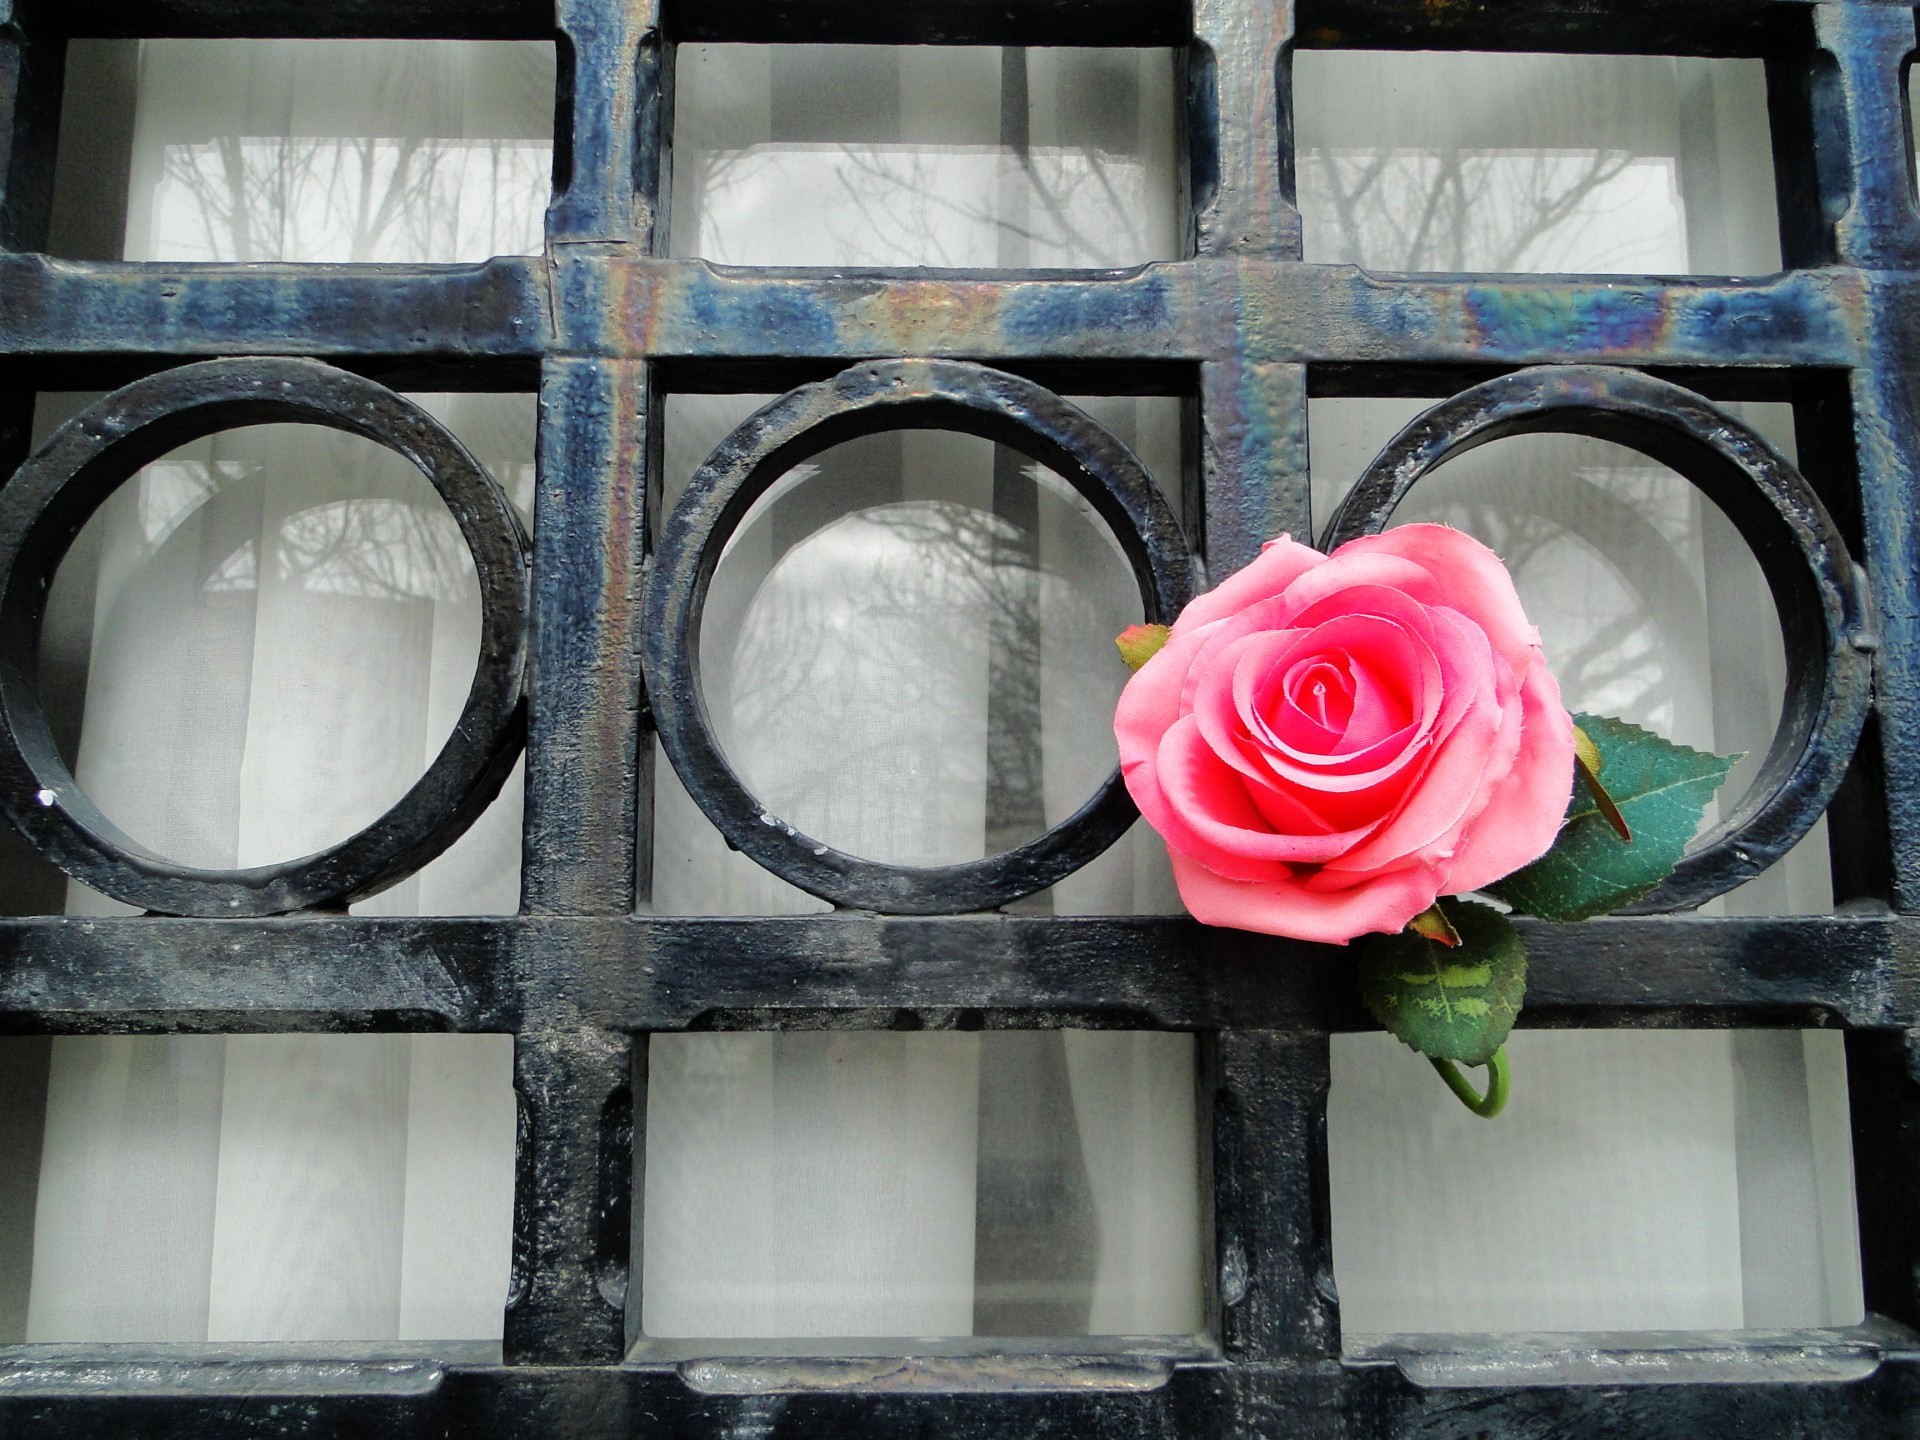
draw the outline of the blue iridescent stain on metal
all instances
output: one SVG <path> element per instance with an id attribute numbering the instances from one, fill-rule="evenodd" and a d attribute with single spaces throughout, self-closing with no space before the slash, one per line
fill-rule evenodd
<path id="1" fill-rule="evenodd" d="M 1797 274 L 1770 280 L 1661 283 L 1638 280 L 1521 281 L 1500 283 L 1424 281 L 1410 291 L 1369 276 L 1355 291 L 1356 309 L 1365 322 L 1437 351 L 1459 346 L 1462 354 L 1521 363 L 1548 358 L 1624 359 L 1647 363 L 1751 363 L 1846 364 L 1857 360 L 1865 330 L 1864 292 L 1856 277 L 1843 273 Z"/>
<path id="2" fill-rule="evenodd" d="M 1836 294 L 1834 286 L 1813 287 L 1797 281 L 1762 292 L 1726 288 L 1689 297 L 1687 303 L 1673 310 L 1670 342 L 1684 349 L 1713 347 L 1732 360 L 1754 351 L 1803 346 L 1852 348 L 1859 340 L 1864 314 L 1864 299 L 1845 293 Z"/>
<path id="3" fill-rule="evenodd" d="M 1140 332 L 1170 329 L 1179 311 L 1170 293 L 1170 279 L 1166 273 L 1150 266 L 1137 276 L 1114 285 L 1077 285 L 1070 287 L 1025 286 L 1010 293 L 1001 314 L 1001 333 L 1009 343 L 1044 347 L 1062 337 L 1107 334 L 1129 337 L 1129 346 L 1138 348 Z"/>
<path id="4" fill-rule="evenodd" d="M 721 274 L 702 266 L 683 287 L 677 287 L 668 303 L 681 311 L 686 325 L 716 351 L 747 355 L 833 352 L 837 348 L 838 320 L 835 312 L 804 285 L 731 286 Z"/>
<path id="5" fill-rule="evenodd" d="M 1670 298 L 1664 294 L 1607 290 L 1544 288 L 1472 287 L 1465 292 L 1463 308 L 1469 339 L 1476 348 L 1492 352 L 1530 352 L 1542 348 L 1543 338 L 1565 348 L 1601 353 L 1644 352 L 1662 344 L 1670 319 Z"/>

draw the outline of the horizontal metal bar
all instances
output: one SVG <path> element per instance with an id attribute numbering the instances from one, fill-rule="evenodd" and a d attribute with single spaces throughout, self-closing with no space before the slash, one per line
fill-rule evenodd
<path id="1" fill-rule="evenodd" d="M 900 0 L 888 5 L 844 4 L 769 5 L 751 0 L 678 0 L 665 6 L 666 28 L 675 41 L 722 41 L 768 43 L 839 42 L 909 44 L 1165 46 L 1183 43 L 1190 33 L 1189 7 L 1178 0 L 1023 0 L 1017 5 L 998 0 Z"/>
<path id="2" fill-rule="evenodd" d="M 322 5 L 306 0 L 15 0 L 6 8 L 21 16 L 35 35 L 56 34 L 107 37 L 326 37 L 516 39 L 551 38 L 555 30 L 552 0 L 334 0 Z"/>
<path id="3" fill-rule="evenodd" d="M 333 357 L 462 360 L 537 359 L 552 346 L 542 259 L 509 257 L 461 266 L 162 264 L 63 261 L 39 255 L 0 255 L 0 355 L 79 360 L 137 356 L 156 361 L 229 354 L 270 354 Z M 36 368 L 29 381 L 42 389 L 86 376 L 65 375 L 47 383 Z"/>
<path id="4" fill-rule="evenodd" d="M 860 1363 L 795 1360 L 744 1365 L 513 1367 L 410 1361 L 339 1364 L 234 1359 L 194 1366 L 185 1346 L 115 1362 L 39 1359 L 22 1347 L 0 1362 L 0 1424 L 13 1433 L 148 1435 L 683 1434 L 786 1434 L 1167 1435 L 1214 1437 L 1249 1434 L 1402 1436 L 1652 1434 L 1818 1435 L 1827 1440 L 1909 1433 L 1920 1414 L 1920 1365 L 1911 1351 L 1862 1348 L 1859 1361 L 1827 1379 L 1785 1375 L 1763 1347 L 1731 1348 L 1723 1371 L 1711 1380 L 1621 1375 L 1609 1379 L 1518 1373 L 1509 1385 L 1420 1385 L 1391 1360 L 1224 1365 L 995 1354 L 969 1360 L 891 1355 Z"/>
<path id="5" fill-rule="evenodd" d="M 1777 44 L 1782 15 L 1807 9 L 1807 0 L 1699 0 L 1683 7 L 1668 0 L 1611 0 L 1605 6 L 1562 0 L 1521 7 L 1434 5 L 1425 0 L 1307 0 L 1298 7 L 1301 41 L 1318 47 L 1581 51 L 1607 53 L 1753 55 Z M 1026 0 L 1018 7 L 987 0 L 923 0 L 884 7 L 827 4 L 767 6 L 744 0 L 684 0 L 666 8 L 670 33 L 679 41 L 930 43 L 1010 45 L 1168 45 L 1182 43 L 1190 32 L 1188 7 L 1165 0 Z M 37 32 L 106 36 L 211 36 L 537 38 L 552 33 L 553 7 L 538 0 L 343 0 L 325 7 L 295 0 L 16 0 Z M 1899 0 L 1841 0 L 1844 5 L 1891 6 Z"/>
<path id="6" fill-rule="evenodd" d="M 316 916 L 234 921 L 62 918 L 0 921 L 0 1029 L 31 1032 L 514 1029 L 581 1026 L 633 1031 L 695 1027 L 780 1029 L 1028 1024 L 1341 1031 L 1368 1028 L 1345 952 L 1165 918 L 888 917 L 845 914 L 767 920 L 561 917 L 425 919 Z M 1813 1026 L 1920 1027 L 1920 919 L 1883 917 L 1708 918 L 1659 916 L 1610 919 L 1563 927 L 1522 921 L 1531 956 L 1526 1024 L 1556 1027 Z"/>
<path id="7" fill-rule="evenodd" d="M 634 259 L 562 246 L 549 296 L 547 261 L 511 256 L 472 266 L 175 265 L 69 262 L 33 255 L 0 256 L 0 357 L 70 360 L 264 353 L 356 358 L 360 361 L 526 359 L 548 354 L 715 361 L 841 361 L 902 355 L 1044 362 L 1194 362 L 1237 355 L 1253 363 L 1497 365 L 1584 361 L 1648 366 L 1849 367 L 1859 362 L 1870 292 L 1896 304 L 1920 286 L 1920 276 L 1823 269 L 1752 281 L 1624 277 L 1376 275 L 1350 267 L 1231 257 L 1162 263 L 1123 273 L 960 273 L 731 270 L 694 260 Z M 556 309 L 575 319 L 554 332 Z"/>
<path id="8" fill-rule="evenodd" d="M 1546 0 L 1523 6 L 1433 4 L 1430 0 L 1300 0 L 1295 9 L 1298 44 L 1313 48 L 1527 51 L 1728 56 L 1761 55 L 1783 43 L 1784 22 L 1807 5 L 1770 0 L 1700 0 L 1680 6 L 1668 0 L 1610 0 L 1602 6 L 1583 0 Z"/>
<path id="9" fill-rule="evenodd" d="M 1350 267 L 1231 257 L 1162 263 L 1104 276 L 735 270 L 687 260 L 569 259 L 557 266 L 558 307 L 569 317 L 590 316 L 591 333 L 563 335 L 562 346 L 656 357 L 816 357 L 848 359 L 895 355 L 989 359 L 1198 361 L 1238 354 L 1253 362 L 1397 362 L 1522 364 L 1582 360 L 1634 365 L 1847 366 L 1855 363 L 1865 324 L 1867 278 L 1850 271 L 1805 272 L 1754 281 L 1532 276 L 1385 276 Z"/>

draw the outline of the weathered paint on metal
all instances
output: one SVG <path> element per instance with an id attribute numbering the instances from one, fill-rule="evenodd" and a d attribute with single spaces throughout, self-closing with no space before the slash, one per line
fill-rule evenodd
<path id="1" fill-rule="evenodd" d="M 1373 1028 L 1354 994 L 1345 953 L 1166 917 L 885 916 L 850 913 L 790 919 L 777 928 L 752 919 L 571 916 L 421 919 L 308 915 L 243 921 L 65 918 L 0 920 L 0 1032 L 62 1034 L 192 1032 L 563 1029 L 568 1025 L 629 1032 L 699 1028 L 965 1028 L 1040 1016 L 1065 1025 L 1336 1031 Z M 1605 918 L 1570 928 L 1521 921 L 1531 952 L 1526 1024 L 1566 1027 L 1841 1027 L 1888 1032 L 1920 1029 L 1920 921 L 1891 915 L 1724 919 L 1682 915 Z"/>
<path id="2" fill-rule="evenodd" d="M 38 256 L 0 256 L 0 305 L 12 321 L 0 335 L 0 357 L 43 357 L 71 368 L 106 356 L 139 359 L 152 369 L 171 356 L 295 353 L 342 360 L 360 368 L 432 360 L 448 365 L 582 355 L 651 360 L 784 358 L 846 361 L 903 354 L 996 361 L 1199 362 L 1231 352 L 1262 363 L 1517 364 L 1592 361 L 1652 366 L 1853 367 L 1865 358 L 1869 286 L 1907 283 L 1901 276 L 1828 269 L 1754 280 L 1383 275 L 1350 268 L 1245 260 L 1162 262 L 1128 274 L 988 277 L 892 272 L 749 272 L 699 262 L 569 252 L 552 261 L 508 258 L 473 266 L 161 266 L 58 261 Z"/>

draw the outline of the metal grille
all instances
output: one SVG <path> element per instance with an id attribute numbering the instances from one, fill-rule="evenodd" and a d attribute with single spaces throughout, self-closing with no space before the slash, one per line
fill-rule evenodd
<path id="1" fill-rule="evenodd" d="M 1903 90 L 1915 12 L 1880 0 L 1206 0 L 897 0 L 557 0 L 8 0 L 0 6 L 0 352 L 8 374 L 0 441 L 20 463 L 34 389 L 154 377 L 102 418 L 98 450 L 23 474 L 7 488 L 0 697 L 12 735 L 3 802 L 49 855 L 151 879 L 150 905 L 208 918 L 0 921 L 0 1029 L 41 1033 L 442 1029 L 514 1032 L 521 1117 L 514 1267 L 503 1364 L 186 1348 L 0 1349 L 0 1431 L 24 1434 L 795 1434 L 1908 1435 L 1920 1427 L 1920 1107 L 1920 610 L 1911 531 L 1920 495 L 1920 249 Z M 1849 1331 L 1462 1341 L 1342 1355 L 1327 1228 L 1328 1033 L 1367 1025 L 1340 956 L 1175 920 L 1026 918 L 986 909 L 1087 857 L 1101 816 L 967 873 L 901 878 L 829 859 L 806 874 L 845 908 L 810 919 L 639 918 L 654 720 L 725 829 L 726 777 L 704 762 L 678 647 L 703 585 L 704 547 L 761 473 L 746 450 L 708 510 L 658 514 L 662 390 L 818 387 L 815 439 L 885 386 L 1071 469 L 1128 542 L 1150 607 L 1176 608 L 1191 581 L 1178 538 L 1089 436 L 1053 421 L 1051 391 L 1164 392 L 1189 399 L 1199 443 L 1190 543 L 1216 581 L 1276 532 L 1310 533 L 1305 419 L 1309 394 L 1448 394 L 1535 365 L 1497 394 L 1571 388 L 1586 397 L 1563 429 L 1631 400 L 1651 408 L 1646 435 L 1716 423 L 1697 397 L 1791 400 L 1808 475 L 1839 531 L 1761 558 L 1806 625 L 1788 714 L 1810 716 L 1744 832 L 1695 865 L 1676 899 L 1698 902 L 1830 804 L 1838 914 L 1782 920 L 1644 914 L 1560 929 L 1531 925 L 1531 1024 L 1846 1027 L 1869 1322 Z M 303 874 L 199 883 L 87 843 L 32 744 L 32 579 L 87 489 L 181 426 L 341 405 L 356 429 L 392 386 L 514 388 L 538 376 L 542 419 L 530 588 L 507 521 L 452 503 L 497 568 L 483 734 L 422 784 L 416 817 Z M 1213 1196 L 1212 1348 L 1069 1355 L 1017 1344 L 972 1356 L 624 1363 L 637 1310 L 631 1172 L 645 1090 L 634 1038 L 724 1015 L 736 1026 L 906 1025 L 963 1011 L 993 1024 L 1133 1023 L 1202 1033 Z M 695 40 L 1177 45 L 1186 71 L 1190 257 L 1123 276 L 723 272 L 664 257 L 675 43 Z M 335 267 L 66 263 L 43 256 L 66 38 L 78 35 L 558 37 L 562 70 L 559 178 L 544 256 L 468 266 Z M 1761 56 L 1766 61 L 1786 272 L 1754 282 L 1383 276 L 1302 262 L 1292 182 L 1289 76 L 1292 46 Z M 504 919 L 359 919 L 337 908 L 369 876 L 418 867 L 448 822 L 490 794 L 516 741 L 523 612 L 528 769 L 522 914 Z M 1761 482 L 1678 444 L 1671 460 L 1737 513 Z M 187 373 L 186 360 L 300 356 L 332 366 L 242 363 Z M 760 858 L 795 875 L 814 860 L 774 849 Z M 389 444 L 433 447 L 366 420 Z"/>

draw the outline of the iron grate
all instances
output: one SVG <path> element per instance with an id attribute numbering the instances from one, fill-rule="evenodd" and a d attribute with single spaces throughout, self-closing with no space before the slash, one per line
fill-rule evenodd
<path id="1" fill-rule="evenodd" d="M 513 1292 L 503 1365 L 451 1350 L 410 1360 L 356 1349 L 0 1347 L 0 1429 L 23 1434 L 1301 1435 L 1907 1435 L 1920 1428 L 1920 705 L 1920 599 L 1911 526 L 1920 509 L 1920 246 L 1904 91 L 1915 11 L 1883 0 L 1195 0 L 900 0 L 684 0 L 0 0 L 0 360 L 5 468 L 22 463 L 35 388 L 182 376 L 186 360 L 298 356 L 393 387 L 420 379 L 485 388 L 538 375 L 542 415 L 527 634 L 527 797 L 522 914 L 504 919 L 360 919 L 337 914 L 0 920 L 0 1030 L 42 1033 L 443 1029 L 514 1032 L 521 1119 Z M 1454 393 L 1528 367 L 1609 366 L 1658 376 L 1606 382 L 1710 419 L 1707 395 L 1791 399 L 1814 487 L 1843 523 L 1804 594 L 1835 644 L 1804 681 L 1854 720 L 1807 730 L 1812 779 L 1775 796 L 1775 838 L 1831 806 L 1838 914 L 1775 920 L 1646 915 L 1530 932 L 1533 1024 L 1846 1028 L 1869 1322 L 1848 1331 L 1412 1342 L 1342 1356 L 1328 1232 L 1325 1115 L 1329 1033 L 1366 1026 L 1342 962 L 1311 947 L 1157 919 L 1046 919 L 987 912 L 693 920 L 635 916 L 636 860 L 644 873 L 652 722 L 643 674 L 672 660 L 646 610 L 698 604 L 688 554 L 657 558 L 661 396 L 670 385 L 742 390 L 816 382 L 902 357 L 1012 372 L 1010 424 L 1044 423 L 1047 389 L 1135 387 L 1185 395 L 1197 416 L 1201 521 L 1193 545 L 1214 580 L 1245 563 L 1274 532 L 1311 533 L 1305 429 L 1309 393 Z M 627 1363 L 636 1036 L 717 1015 L 769 1029 L 962 1013 L 974 1023 L 1128 1023 L 1202 1031 L 1212 1100 L 1216 1343 L 1197 1352 L 1138 1345 L 1082 1355 L 1018 1346 L 989 1355 Z M 723 271 L 663 253 L 674 43 L 687 40 L 1178 45 L 1188 86 L 1189 258 L 1115 275 Z M 551 37 L 562 51 L 561 175 L 542 256 L 465 266 L 232 266 L 63 262 L 44 251 L 66 39 L 102 35 Z M 1290 66 L 1293 46 L 1761 56 L 1766 63 L 1787 269 L 1765 280 L 1388 275 L 1304 262 L 1292 189 Z M 1147 517 L 1141 571 L 1175 604 L 1187 579 Z M 995 903 L 1006 873 L 944 906 L 853 888 L 849 902 L 950 911 Z M 451 815 L 499 775 L 480 756 L 439 801 Z M 30 767 L 8 764 L 0 805 L 31 814 Z M 331 906 L 346 883 L 290 889 L 292 905 Z"/>

